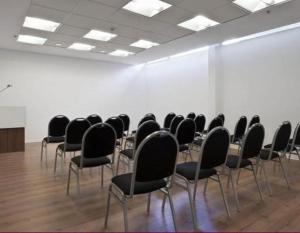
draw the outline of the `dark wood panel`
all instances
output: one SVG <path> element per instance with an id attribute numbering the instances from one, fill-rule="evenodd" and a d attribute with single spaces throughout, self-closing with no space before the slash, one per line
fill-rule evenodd
<path id="1" fill-rule="evenodd" d="M 0 153 L 3 153 L 7 152 L 7 129 L 0 129 Z"/>
<path id="2" fill-rule="evenodd" d="M 7 152 L 15 152 L 24 151 L 25 147 L 24 128 L 13 128 L 11 129 L 7 129 Z"/>

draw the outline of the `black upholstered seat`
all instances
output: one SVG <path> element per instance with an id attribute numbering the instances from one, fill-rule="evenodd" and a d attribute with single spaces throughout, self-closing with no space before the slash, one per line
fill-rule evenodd
<path id="1" fill-rule="evenodd" d="M 58 145 L 58 148 L 62 151 L 70 152 L 77 151 L 81 150 L 81 144 L 69 144 L 62 143 Z"/>
<path id="2" fill-rule="evenodd" d="M 268 160 L 269 159 L 269 155 L 270 151 L 269 149 L 262 149 L 259 156 L 260 156 L 260 158 L 264 160 Z M 273 152 L 271 156 L 271 160 L 272 159 L 279 157 L 279 156 L 278 152 L 274 151 Z"/>
<path id="3" fill-rule="evenodd" d="M 188 163 L 184 163 L 177 165 L 176 169 L 176 173 L 179 174 L 189 180 L 194 180 L 195 178 L 197 167 L 198 162 L 186 162 Z M 218 174 L 217 173 L 216 169 L 212 168 L 213 169 L 200 169 L 199 175 L 199 179 L 207 178 L 216 174 Z"/>
<path id="4" fill-rule="evenodd" d="M 82 166 L 83 168 L 88 167 L 95 167 L 106 164 L 108 164 L 112 161 L 109 158 L 105 157 L 101 157 L 99 158 L 92 158 L 88 159 L 84 158 L 83 160 L 83 164 Z M 80 165 L 81 155 L 72 158 L 71 161 L 79 167 L 80 167 Z"/>
<path id="5" fill-rule="evenodd" d="M 135 182 L 134 193 L 132 194 L 140 194 L 147 193 L 158 190 L 159 189 L 165 187 L 167 183 L 166 182 L 164 179 L 159 179 L 159 180 L 147 182 Z M 129 174 L 124 174 L 116 176 L 112 178 L 112 183 L 113 183 L 124 192 L 125 195 L 129 195 L 130 194 L 130 190 L 132 177 L 132 173 L 127 173 Z"/>
<path id="6" fill-rule="evenodd" d="M 134 155 L 134 150 L 132 149 L 127 149 L 120 151 L 120 154 L 122 154 L 129 158 L 129 159 L 133 159 Z"/>
<path id="7" fill-rule="evenodd" d="M 64 136 L 52 137 L 54 136 L 50 136 L 46 137 L 42 140 L 45 141 L 48 143 L 59 143 L 64 142 L 65 138 Z"/>
<path id="8" fill-rule="evenodd" d="M 239 158 L 239 156 L 233 155 L 228 155 L 226 163 L 226 166 L 230 168 L 238 168 Z M 241 160 L 239 168 L 243 168 L 251 165 L 253 163 L 248 159 L 241 159 Z"/>

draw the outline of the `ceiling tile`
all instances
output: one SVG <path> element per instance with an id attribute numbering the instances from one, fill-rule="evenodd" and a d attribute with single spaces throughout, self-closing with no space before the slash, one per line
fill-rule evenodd
<path id="1" fill-rule="evenodd" d="M 32 4 L 33 4 L 37 5 L 51 8 L 63 11 L 71 12 L 77 5 L 79 0 L 32 0 Z"/>
<path id="2" fill-rule="evenodd" d="M 86 1 L 80 1 L 77 8 L 74 13 L 79 14 L 84 16 L 93 17 L 99 19 L 103 19 L 111 15 L 116 11 L 119 9 L 115 8 L 102 4 L 96 2 L 88 1 L 84 0 Z"/>
<path id="3" fill-rule="evenodd" d="M 84 29 L 76 27 L 66 25 L 62 25 L 57 31 L 57 33 L 73 36 L 83 37 L 85 34 L 89 32 L 89 29 Z"/>
<path id="4" fill-rule="evenodd" d="M 184 0 L 176 6 L 188 10 L 197 14 L 199 13 L 204 14 L 205 14 L 205 12 L 213 10 L 215 8 L 223 6 L 227 4 L 231 4 L 229 0 Z"/>
<path id="5" fill-rule="evenodd" d="M 110 6 L 115 7 L 120 9 L 121 8 L 127 4 L 127 3 L 131 1 L 132 0 L 92 0 L 92 1 L 104 4 Z"/>
<path id="6" fill-rule="evenodd" d="M 226 22 L 246 15 L 249 13 L 232 4 L 228 4 L 217 8 L 216 8 L 212 11 L 211 12 L 211 16 L 216 20 L 219 22 Z"/>
<path id="7" fill-rule="evenodd" d="M 73 42 L 65 42 L 57 40 L 47 40 L 45 44 L 46 45 L 59 48 L 65 48 L 69 47 L 72 43 Z M 57 44 L 61 44 L 61 46 L 57 46 Z"/>
<path id="8" fill-rule="evenodd" d="M 46 19 L 61 23 L 65 19 L 68 14 L 68 13 L 61 11 L 53 9 L 42 7 L 34 5 L 31 5 L 27 14 L 27 16 L 37 17 Z"/>
<path id="9" fill-rule="evenodd" d="M 78 38 L 76 37 L 74 37 L 66 35 L 55 33 L 56 34 L 52 34 L 49 38 L 51 40 L 59 41 L 64 42 L 73 42 L 78 41 Z"/>
<path id="10" fill-rule="evenodd" d="M 46 38 L 50 38 L 49 37 L 52 33 L 50 32 L 39 30 L 28 28 L 24 28 L 22 27 L 19 34 L 30 35 Z"/>
<path id="11" fill-rule="evenodd" d="M 191 12 L 181 8 L 175 7 L 174 7 L 169 8 L 169 9 L 158 14 L 153 17 L 154 19 L 169 23 L 170 24 L 174 24 L 176 25 L 181 22 L 187 18 L 195 16 L 194 15 L 194 13 L 191 13 Z"/>
<path id="12" fill-rule="evenodd" d="M 134 38 L 130 38 L 119 36 L 116 37 L 111 40 L 111 42 L 124 45 L 129 45 L 137 40 Z"/>
<path id="13" fill-rule="evenodd" d="M 77 27 L 88 29 L 96 29 L 98 24 L 99 24 L 99 21 L 95 19 L 83 16 L 73 14 L 64 21 L 64 24 L 72 26 Z"/>

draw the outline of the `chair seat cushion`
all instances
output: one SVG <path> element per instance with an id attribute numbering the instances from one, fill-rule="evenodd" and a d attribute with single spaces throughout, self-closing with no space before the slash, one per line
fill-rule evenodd
<path id="1" fill-rule="evenodd" d="M 228 155 L 226 163 L 226 166 L 230 168 L 238 168 L 239 156 L 233 155 Z M 253 163 L 250 160 L 246 159 L 242 159 L 239 167 L 242 168 L 246 167 L 251 165 Z"/>
<path id="2" fill-rule="evenodd" d="M 68 142 L 65 146 L 65 143 L 60 144 L 58 145 L 58 149 L 62 150 L 60 151 L 64 151 L 64 150 L 68 152 L 78 151 L 81 150 L 81 144 L 68 144 Z"/>
<path id="3" fill-rule="evenodd" d="M 189 149 L 188 145 L 184 145 L 186 144 L 182 145 L 179 145 L 179 152 L 187 151 Z"/>
<path id="4" fill-rule="evenodd" d="M 45 141 L 48 143 L 59 143 L 64 142 L 65 138 L 64 136 L 56 137 L 48 136 L 50 137 L 46 137 L 42 140 Z"/>
<path id="5" fill-rule="evenodd" d="M 195 178 L 197 167 L 197 162 L 185 162 L 187 163 L 183 163 L 176 166 L 176 173 L 177 173 L 182 176 L 189 180 L 194 180 Z M 200 169 L 199 175 L 199 179 L 202 179 L 207 178 L 213 175 L 217 174 L 217 173 L 216 169 L 212 168 L 214 169 Z"/>
<path id="6" fill-rule="evenodd" d="M 111 162 L 109 158 L 105 157 L 102 157 L 98 158 L 89 158 L 91 159 L 84 158 L 83 163 L 83 167 L 95 167 L 103 165 L 108 164 Z M 74 163 L 79 167 L 80 167 L 80 163 L 81 157 L 80 155 L 75 157 L 74 157 L 70 160 Z"/>
<path id="7" fill-rule="evenodd" d="M 203 143 L 203 139 L 201 138 L 194 140 L 193 144 L 197 145 L 197 146 L 201 147 L 202 143 Z"/>
<path id="8" fill-rule="evenodd" d="M 260 158 L 264 160 L 268 160 L 269 159 L 269 155 L 270 151 L 269 149 L 262 149 L 260 153 Z M 273 151 L 272 156 L 271 154 L 271 159 L 273 159 L 279 157 L 279 156 L 278 152 Z"/>
<path id="9" fill-rule="evenodd" d="M 120 155 L 121 154 L 129 158 L 129 159 L 133 159 L 134 155 L 134 150 L 132 149 L 127 149 L 120 151 Z"/>
<path id="10" fill-rule="evenodd" d="M 160 189 L 166 186 L 167 184 L 167 182 L 163 179 L 158 180 L 149 182 L 135 182 L 134 193 L 135 194 L 140 194 L 152 192 Z M 112 178 L 112 183 L 116 185 L 118 188 L 122 190 L 125 195 L 129 195 L 130 194 L 130 190 L 132 175 L 132 173 L 126 173 L 128 174 L 124 174 L 116 176 Z"/>

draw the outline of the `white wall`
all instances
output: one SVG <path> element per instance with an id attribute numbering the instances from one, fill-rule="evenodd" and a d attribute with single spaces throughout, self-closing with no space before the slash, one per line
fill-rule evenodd
<path id="1" fill-rule="evenodd" d="M 217 58 L 217 78 L 216 91 L 217 93 L 216 108 L 218 112 L 224 112 L 226 116 L 226 126 L 233 130 L 236 122 L 241 115 L 246 115 L 249 119 L 252 115 L 257 114 L 261 116 L 262 122 L 266 129 L 266 137 L 265 142 L 270 142 L 275 130 L 282 121 L 286 120 L 290 120 L 294 127 L 300 119 L 300 112 L 299 108 L 300 98 L 299 92 L 300 84 L 300 45 L 299 41 L 300 35 L 300 30 L 296 29 L 258 38 L 228 46 L 222 46 L 216 49 Z"/>
<path id="2" fill-rule="evenodd" d="M 155 64 L 139 69 L 123 65 L 86 60 L 36 54 L 5 50 L 0 50 L 0 86 L 4 86 L 10 82 L 14 87 L 0 94 L 0 106 L 26 106 L 26 142 L 39 141 L 46 135 L 48 122 L 55 114 L 66 114 L 69 118 L 84 117 L 92 113 L 98 113 L 104 119 L 110 116 L 125 113 L 129 114 L 132 120 L 131 128 L 135 128 L 138 121 L 145 113 L 150 112 L 157 114 L 160 123 L 167 112 L 174 111 L 179 114 L 186 114 L 191 111 L 207 113 L 208 109 L 208 93 L 207 52 L 201 53 L 184 58 L 180 58 L 160 64 Z"/>

